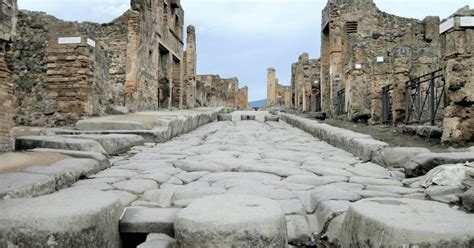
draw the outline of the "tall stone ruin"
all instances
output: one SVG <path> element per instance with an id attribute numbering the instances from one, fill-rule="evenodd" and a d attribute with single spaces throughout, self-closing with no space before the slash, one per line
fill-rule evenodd
<path id="1" fill-rule="evenodd" d="M 0 26 L 0 152 L 8 151 L 12 149 L 11 130 L 14 126 L 14 119 L 15 108 L 14 104 L 15 100 L 14 93 L 14 86 L 12 78 L 13 76 L 7 64 L 6 57 L 11 51 L 11 43 L 16 34 L 17 12 L 17 0 L 5 0 L 0 2 Z"/>

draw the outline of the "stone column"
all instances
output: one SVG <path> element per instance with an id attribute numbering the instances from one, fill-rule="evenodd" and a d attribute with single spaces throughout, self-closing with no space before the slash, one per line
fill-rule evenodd
<path id="1" fill-rule="evenodd" d="M 456 13 L 451 17 L 440 25 L 441 40 L 443 56 L 442 58 L 445 70 L 446 91 L 449 103 L 449 106 L 445 109 L 444 126 L 442 141 L 448 143 L 460 144 L 473 141 L 474 129 L 474 69 L 474 9 L 464 8 Z"/>
<path id="2" fill-rule="evenodd" d="M 393 96 L 392 112 L 393 116 L 393 125 L 397 125 L 397 123 L 404 122 L 405 114 L 405 103 L 406 101 L 404 93 L 405 91 L 405 83 L 410 80 L 409 74 L 411 66 L 411 50 L 407 47 L 395 47 L 392 52 L 393 56 L 393 70 L 392 74 Z"/>
<path id="3" fill-rule="evenodd" d="M 15 99 L 13 89 L 13 84 L 10 71 L 7 66 L 5 58 L 7 53 L 8 45 L 16 34 L 17 10 L 17 0 L 0 1 L 0 78 L 0 152 L 10 151 L 12 148 L 11 130 L 15 125 L 14 121 L 15 107 Z"/>
<path id="4" fill-rule="evenodd" d="M 274 68 L 271 68 L 267 69 L 267 106 L 270 106 L 275 104 L 276 102 L 276 73 Z"/>
<path id="5" fill-rule="evenodd" d="M 140 42 L 140 13 L 137 11 L 130 11 L 128 23 L 128 38 L 127 49 L 126 68 L 125 91 L 126 99 L 125 103 L 128 108 L 133 111 L 137 109 L 138 105 L 138 100 L 136 94 L 138 86 L 139 80 L 139 74 L 138 53 Z"/>
<path id="6" fill-rule="evenodd" d="M 194 108 L 196 100 L 195 101 L 196 89 L 196 66 L 197 62 L 196 47 L 196 39 L 195 30 L 194 26 L 187 26 L 187 36 L 186 45 L 187 47 L 185 53 L 185 75 L 184 104 L 185 108 Z"/>

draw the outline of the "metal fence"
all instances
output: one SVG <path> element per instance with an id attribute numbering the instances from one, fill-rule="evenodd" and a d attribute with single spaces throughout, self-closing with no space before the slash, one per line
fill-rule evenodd
<path id="1" fill-rule="evenodd" d="M 343 89 L 337 92 L 337 106 L 336 113 L 338 116 L 346 113 L 345 106 L 345 89 Z"/>
<path id="2" fill-rule="evenodd" d="M 432 126 L 436 125 L 436 120 L 443 120 L 442 115 L 438 118 L 437 114 L 440 114 L 440 109 L 444 109 L 447 105 L 447 99 L 445 90 L 446 84 L 444 77 L 443 70 L 440 69 L 421 76 L 405 83 L 405 104 L 406 108 L 405 115 L 405 123 L 408 124 L 417 123 L 422 124 L 429 122 Z M 441 108 L 441 102 L 443 105 Z"/>
<path id="3" fill-rule="evenodd" d="M 392 85 L 387 85 L 382 88 L 382 103 L 381 120 L 381 124 L 389 124 L 392 120 L 392 108 L 393 100 L 392 95 L 393 89 Z"/>

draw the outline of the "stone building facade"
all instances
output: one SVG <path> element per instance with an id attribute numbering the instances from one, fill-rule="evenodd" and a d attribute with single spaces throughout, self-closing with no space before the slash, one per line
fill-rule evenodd
<path id="1" fill-rule="evenodd" d="M 280 84 L 276 75 L 276 70 L 273 68 L 268 68 L 267 71 L 267 107 L 280 107 L 291 108 L 292 104 L 291 103 L 291 86 L 285 86 Z"/>
<path id="2" fill-rule="evenodd" d="M 2 0 L 0 3 L 0 28 L 0 152 L 8 151 L 12 149 L 11 130 L 14 125 L 14 116 L 15 110 L 14 103 L 15 99 L 13 89 L 13 84 L 12 75 L 5 58 L 11 52 L 10 47 L 12 40 L 16 35 L 17 11 L 17 0 Z"/>
<path id="3" fill-rule="evenodd" d="M 319 96 L 319 89 L 321 69 L 320 60 L 318 59 L 310 59 L 308 53 L 304 53 L 299 56 L 298 62 L 294 63 L 292 66 L 291 91 L 292 104 L 293 108 L 302 112 L 315 112 L 320 109 Z"/>
<path id="4" fill-rule="evenodd" d="M 229 108 L 238 109 L 248 109 L 248 88 L 246 87 L 239 89 L 239 82 L 238 78 L 232 78 L 224 79 L 217 75 L 197 75 L 196 78 L 197 87 L 196 94 L 196 105 L 206 107 L 214 107 L 221 106 Z"/>
<path id="5" fill-rule="evenodd" d="M 203 106 L 196 101 L 198 88 L 203 90 L 202 94 L 208 95 L 212 88 L 198 87 L 196 76 L 197 61 L 196 50 L 196 35 L 194 26 L 187 27 L 186 45 L 183 39 L 184 12 L 179 0 L 131 0 L 131 8 L 110 23 L 101 24 L 85 22 L 81 23 L 63 21 L 41 12 L 19 11 L 16 16 L 16 2 L 9 0 L 2 0 L 2 11 L 11 10 L 13 13 L 2 13 L 2 25 L 1 36 L 2 44 L 7 44 L 15 30 L 18 38 L 12 43 L 2 46 L 2 57 L 11 71 L 10 75 L 16 100 L 14 105 L 16 110 L 15 121 L 17 125 L 54 127 L 72 125 L 78 120 L 86 117 L 104 115 L 108 106 L 125 106 L 131 111 L 191 108 Z M 229 86 L 236 93 L 225 98 L 215 106 L 238 105 L 238 82 L 234 78 Z M 18 21 L 16 28 L 11 23 Z M 2 78 L 6 75 L 2 69 Z"/>
<path id="6" fill-rule="evenodd" d="M 381 90 L 383 86 L 392 85 L 394 89 L 393 115 L 395 120 L 400 120 L 404 117 L 405 105 L 398 99 L 403 99 L 402 94 L 405 84 L 408 80 L 437 69 L 440 61 L 439 27 L 439 17 L 427 17 L 422 21 L 395 16 L 383 12 L 378 9 L 372 0 L 330 0 L 322 13 L 322 39 L 321 58 L 322 68 L 321 85 L 323 110 L 331 116 L 337 115 L 338 100 L 338 93 L 345 95 L 344 109 L 349 120 L 368 119 L 373 123 L 378 123 L 381 115 Z"/>
<path id="7" fill-rule="evenodd" d="M 439 17 L 426 17 L 423 21 L 390 15 L 379 10 L 372 0 L 330 0 L 322 13 L 321 79 L 320 86 L 323 111 L 331 117 L 344 117 L 352 121 L 365 120 L 372 124 L 379 124 L 382 120 L 382 89 L 387 87 L 390 98 L 390 119 L 392 124 L 409 123 L 415 114 L 420 121 L 420 116 L 434 115 L 432 124 L 444 127 L 443 142 L 460 144 L 473 141 L 472 76 L 472 10 L 467 6 L 441 24 Z M 431 102 L 426 102 L 432 91 L 434 97 L 439 97 Z M 418 125 L 430 124 L 417 121 Z M 430 113 L 431 105 L 436 112 Z M 412 85 L 418 85 L 414 90 Z M 428 80 L 420 77 L 427 76 Z M 435 73 L 442 74 L 435 77 Z"/>

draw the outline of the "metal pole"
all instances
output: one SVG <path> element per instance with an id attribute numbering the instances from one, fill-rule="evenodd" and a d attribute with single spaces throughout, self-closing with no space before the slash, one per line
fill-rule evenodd
<path id="1" fill-rule="evenodd" d="M 431 74 L 430 87 L 430 116 L 431 126 L 435 126 L 435 105 L 436 101 L 435 96 L 436 87 L 435 82 L 435 77 L 434 73 Z"/>
<path id="2" fill-rule="evenodd" d="M 405 85 L 405 124 L 408 124 L 409 122 L 411 111 L 412 106 L 411 105 L 411 93 L 409 89 L 409 83 L 411 82 L 406 82 Z"/>
<path id="3" fill-rule="evenodd" d="M 421 119 L 421 114 L 422 116 L 421 109 L 421 89 L 420 85 L 419 80 L 417 80 L 416 85 L 416 96 L 415 100 L 416 108 L 415 106 L 417 118 L 418 123 L 420 123 Z"/>

